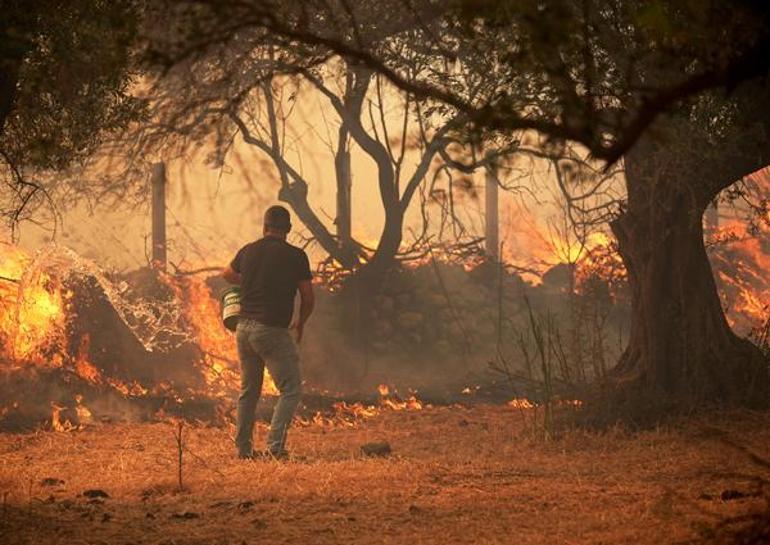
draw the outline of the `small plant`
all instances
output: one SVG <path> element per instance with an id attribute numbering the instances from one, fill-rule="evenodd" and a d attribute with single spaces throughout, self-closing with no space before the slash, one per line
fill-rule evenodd
<path id="1" fill-rule="evenodd" d="M 514 399 L 513 405 L 521 409 L 534 436 L 546 439 L 553 438 L 555 431 L 555 409 L 562 405 L 559 400 L 572 399 L 592 379 L 600 379 L 604 373 L 604 344 L 596 341 L 604 336 L 602 327 L 598 325 L 592 335 L 568 335 L 566 345 L 558 315 L 548 310 L 543 313 L 537 313 L 527 296 L 523 298 L 526 311 L 525 326 L 517 328 L 511 323 L 512 337 L 516 339 L 520 359 L 516 366 L 504 356 L 499 343 L 496 358 L 489 364 L 491 369 L 505 378 Z M 498 327 L 503 326 L 502 308 L 499 309 Z M 577 321 L 575 312 L 569 314 L 569 320 Z M 596 326 L 595 322 L 591 325 L 581 324 L 580 329 Z M 580 346 L 575 346 L 575 339 L 579 340 Z M 567 403 L 572 407 L 580 404 Z"/>
<path id="2" fill-rule="evenodd" d="M 543 398 L 542 402 L 543 412 L 542 428 L 540 431 L 544 440 L 553 437 L 553 399 L 554 395 L 553 386 L 553 361 L 558 353 L 556 349 L 559 340 L 558 329 L 555 324 L 553 316 L 549 311 L 544 318 L 536 318 L 529 300 L 525 296 L 525 302 L 527 307 L 530 327 L 530 334 L 535 346 L 538 366 L 540 371 L 543 390 Z M 530 354 L 525 348 L 523 337 L 521 337 L 522 351 L 526 358 L 530 359 Z M 528 369 L 532 369 L 533 363 L 528 361 L 527 365 Z"/>
<path id="3" fill-rule="evenodd" d="M 561 346 L 561 342 L 554 316 L 549 312 L 543 317 L 536 315 L 529 300 L 524 297 L 528 319 L 528 330 L 515 332 L 522 357 L 526 374 L 517 373 L 499 349 L 496 360 L 490 363 L 491 369 L 505 377 L 515 398 L 519 398 L 521 389 L 527 389 L 530 397 L 535 399 L 516 399 L 512 404 L 521 409 L 523 417 L 531 410 L 530 426 L 534 436 L 546 439 L 552 438 L 554 434 L 554 424 L 553 411 L 555 399 L 554 376 L 555 364 L 564 352 Z M 539 413 L 542 409 L 542 419 Z"/>
<path id="4" fill-rule="evenodd" d="M 177 448 L 177 479 L 178 491 L 184 491 L 183 478 L 183 452 L 185 447 L 184 442 L 184 421 L 180 419 L 174 420 L 171 423 L 175 426 L 173 432 Z"/>

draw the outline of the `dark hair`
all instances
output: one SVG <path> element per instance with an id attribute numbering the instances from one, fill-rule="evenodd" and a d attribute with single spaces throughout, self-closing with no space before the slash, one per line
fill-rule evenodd
<path id="1" fill-rule="evenodd" d="M 267 228 L 287 233 L 291 230 L 291 225 L 290 214 L 288 210 L 282 206 L 278 205 L 274 205 L 267 209 L 264 216 L 264 226 Z"/>

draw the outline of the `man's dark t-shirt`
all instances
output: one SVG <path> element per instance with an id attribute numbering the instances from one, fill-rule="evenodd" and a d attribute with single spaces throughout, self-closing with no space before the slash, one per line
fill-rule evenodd
<path id="1" fill-rule="evenodd" d="M 268 236 L 248 244 L 240 249 L 231 264 L 231 268 L 241 275 L 241 317 L 255 320 L 265 325 L 277 327 L 289 327 L 293 312 L 295 295 L 299 282 L 312 279 L 308 258 L 305 252 L 281 239 Z"/>

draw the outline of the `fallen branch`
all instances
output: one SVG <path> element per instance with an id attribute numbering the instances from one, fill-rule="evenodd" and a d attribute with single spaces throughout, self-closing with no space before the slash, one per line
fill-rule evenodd
<path id="1" fill-rule="evenodd" d="M 203 351 L 203 354 L 212 358 L 226 363 L 230 365 L 234 365 L 235 366 L 240 365 L 240 362 L 220 355 L 207 351 Z M 221 375 L 221 372 L 214 370 L 216 372 Z"/>
<path id="2" fill-rule="evenodd" d="M 190 276 L 202 273 L 211 272 L 221 272 L 224 267 L 211 266 L 213 267 L 205 267 L 197 269 L 191 270 L 185 270 L 175 269 L 175 276 Z"/>

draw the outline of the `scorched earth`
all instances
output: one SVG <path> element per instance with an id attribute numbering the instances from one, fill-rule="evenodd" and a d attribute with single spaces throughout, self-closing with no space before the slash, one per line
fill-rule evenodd
<path id="1" fill-rule="evenodd" d="M 177 428 L 173 422 L 145 424 L 95 424 L 76 431 L 0 435 L 0 493 L 3 499 L 0 533 L 2 543 L 68 544 L 87 543 L 123 544 L 362 543 L 502 543 L 545 544 L 721 542 L 742 525 L 723 521 L 747 514 L 749 523 L 766 505 L 759 485 L 770 471 L 751 455 L 770 452 L 770 414 L 742 412 L 692 418 L 650 431 L 632 433 L 619 429 L 601 432 L 567 431 L 548 441 L 532 438 L 528 409 L 484 405 L 473 407 L 430 407 L 420 411 L 384 411 L 351 427 L 312 423 L 293 429 L 289 446 L 297 459 L 287 463 L 234 460 L 230 429 L 186 424 L 183 429 L 183 489 L 179 490 Z M 361 444 L 387 440 L 393 449 L 389 457 L 371 458 L 361 455 Z"/>

